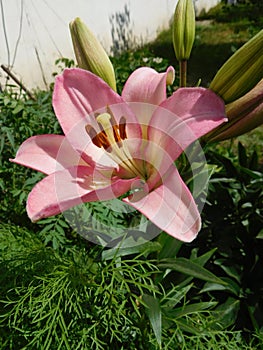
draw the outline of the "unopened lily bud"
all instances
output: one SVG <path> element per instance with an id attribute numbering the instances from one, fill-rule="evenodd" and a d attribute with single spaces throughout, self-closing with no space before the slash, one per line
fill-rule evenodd
<path id="1" fill-rule="evenodd" d="M 221 125 L 210 133 L 206 135 L 205 139 L 210 142 L 226 140 L 227 139 L 239 136 L 263 124 L 263 78 L 255 87 L 246 94 L 240 98 L 226 105 L 226 114 L 228 119 L 227 123 Z"/>
<path id="2" fill-rule="evenodd" d="M 174 15 L 173 30 L 173 44 L 176 57 L 178 61 L 188 60 L 190 56 L 194 41 L 195 35 L 195 13 L 194 9 L 193 0 L 178 0 Z"/>
<path id="3" fill-rule="evenodd" d="M 116 82 L 114 70 L 111 62 L 108 56 L 99 41 L 80 18 L 75 18 L 70 24 L 70 31 L 74 49 L 75 54 L 77 61 L 79 67 L 90 71 L 98 76 L 104 80 L 110 87 L 116 91 Z"/>
<path id="4" fill-rule="evenodd" d="M 232 55 L 220 69 L 210 84 L 210 88 L 224 99 L 227 104 L 241 97 L 255 86 L 263 77 L 263 29 L 258 34 L 251 39 Z"/>

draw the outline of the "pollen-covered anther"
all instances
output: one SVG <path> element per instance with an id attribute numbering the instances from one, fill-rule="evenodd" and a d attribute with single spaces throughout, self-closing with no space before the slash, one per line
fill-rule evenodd
<path id="1" fill-rule="evenodd" d="M 126 129 L 126 120 L 124 116 L 123 115 L 120 119 L 119 128 L 119 133 L 122 140 L 126 139 L 127 138 Z"/>
<path id="2" fill-rule="evenodd" d="M 98 133 L 97 132 L 93 127 L 88 124 L 85 127 L 87 133 L 90 137 L 92 141 L 97 147 L 107 149 L 110 147 L 110 144 L 108 140 L 107 136 L 104 131 L 102 131 Z"/>
<path id="3" fill-rule="evenodd" d="M 98 147 L 102 148 L 102 147 L 106 150 L 110 151 L 112 146 L 119 143 L 123 140 L 127 138 L 126 129 L 126 121 L 125 117 L 121 116 L 119 126 L 116 122 L 114 116 L 110 113 L 103 113 L 96 116 L 97 122 L 101 132 L 97 132 L 91 125 L 87 124 L 85 128 L 87 133 L 91 138 L 93 143 Z"/>

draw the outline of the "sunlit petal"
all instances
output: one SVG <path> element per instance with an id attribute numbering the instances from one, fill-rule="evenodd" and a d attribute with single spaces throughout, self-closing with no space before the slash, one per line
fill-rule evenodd
<path id="1" fill-rule="evenodd" d="M 202 88 L 180 88 L 171 97 L 164 101 L 154 113 L 148 129 L 148 139 L 156 143 L 161 147 L 167 150 L 171 156 L 175 159 L 193 142 L 227 120 L 225 116 L 225 107 L 223 101 L 214 93 L 210 90 Z"/>
<path id="2" fill-rule="evenodd" d="M 61 135 L 36 135 L 38 136 L 33 136 L 28 139 L 20 146 L 16 155 L 15 159 L 11 160 L 16 163 L 29 167 L 46 174 L 50 174 L 54 172 L 69 166 L 78 165 L 82 165 L 86 164 L 80 156 L 71 146 L 65 137 Z"/>
<path id="3" fill-rule="evenodd" d="M 108 200 L 119 197 L 128 191 L 135 179 L 123 180 L 116 177 L 113 178 L 104 176 L 100 171 L 100 173 L 95 169 L 79 166 L 81 167 L 73 167 L 51 174 L 36 184 L 30 193 L 27 202 L 27 211 L 28 215 L 32 221 L 36 221 L 40 219 L 58 214 L 76 205 L 87 202 Z"/>
<path id="4" fill-rule="evenodd" d="M 172 236 L 182 241 L 189 242 L 193 240 L 197 235 L 201 226 L 201 222 L 200 215 L 194 200 L 190 192 L 184 183 L 175 167 L 172 172 L 171 170 L 169 176 L 165 179 L 164 183 L 138 201 L 134 201 L 132 197 L 124 199 L 125 202 L 129 204 L 142 213 L 157 226 L 163 231 L 165 231 Z"/>

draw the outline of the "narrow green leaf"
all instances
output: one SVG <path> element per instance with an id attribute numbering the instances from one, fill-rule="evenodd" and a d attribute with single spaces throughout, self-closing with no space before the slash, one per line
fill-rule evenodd
<path id="1" fill-rule="evenodd" d="M 170 258 L 175 258 L 180 249 L 182 245 L 182 242 L 169 235 L 164 232 L 159 236 L 158 240 L 162 247 L 158 256 L 159 259 Z"/>
<path id="2" fill-rule="evenodd" d="M 8 140 L 11 145 L 12 149 L 15 150 L 16 146 L 15 148 L 15 143 L 13 133 L 9 128 L 5 127 L 4 128 L 3 126 L 2 131 L 7 133 L 6 134 Z"/>
<path id="3" fill-rule="evenodd" d="M 162 326 L 162 316 L 161 311 L 160 304 L 158 299 L 150 295 L 146 294 L 143 295 L 143 300 L 147 306 L 146 311 L 146 312 L 148 316 L 155 335 L 157 341 L 160 347 L 161 347 Z"/>
<path id="4" fill-rule="evenodd" d="M 200 329 L 197 328 L 193 326 L 188 324 L 184 319 L 180 318 L 181 319 L 176 320 L 176 323 L 179 328 L 183 331 L 188 333 L 200 336 Z"/>
<path id="5" fill-rule="evenodd" d="M 223 279 L 226 283 L 226 285 L 224 285 L 216 283 L 211 283 L 209 282 L 205 284 L 205 285 L 200 292 L 201 293 L 203 293 L 213 291 L 217 291 L 221 290 L 222 291 L 226 291 L 232 293 L 237 296 L 241 295 L 240 294 L 240 287 L 236 282 L 229 278 L 226 278 L 222 277 L 222 281 Z"/>
<path id="6" fill-rule="evenodd" d="M 193 262 L 199 264 L 197 265 L 203 266 L 208 262 L 215 252 L 216 252 L 217 248 L 215 248 L 211 250 L 202 255 L 202 256 L 192 259 Z"/>
<path id="7" fill-rule="evenodd" d="M 224 270 L 228 276 L 234 278 L 239 284 L 240 282 L 240 275 L 241 271 L 239 269 L 239 272 L 235 266 L 231 266 L 227 265 L 229 263 L 227 259 L 218 259 L 214 261 L 214 264 L 218 266 Z"/>
<path id="8" fill-rule="evenodd" d="M 258 239 L 263 239 L 263 230 L 262 228 L 256 237 Z"/>
<path id="9" fill-rule="evenodd" d="M 224 329 L 234 324 L 240 307 L 240 301 L 234 298 L 230 297 L 231 298 L 228 298 L 226 302 L 218 307 L 215 311 L 213 311 L 215 321 L 214 321 L 212 325 L 214 329 Z"/>
<path id="10" fill-rule="evenodd" d="M 244 167 L 247 167 L 247 163 L 248 161 L 245 147 L 243 146 L 241 142 L 239 142 L 238 145 L 238 154 L 239 164 Z"/>
<path id="11" fill-rule="evenodd" d="M 248 168 L 252 170 L 257 170 L 259 166 L 259 162 L 258 155 L 257 151 L 254 151 L 251 156 L 249 160 L 249 163 Z"/>
<path id="12" fill-rule="evenodd" d="M 123 257 L 128 255 L 141 253 L 142 254 L 147 254 L 160 250 L 161 245 L 157 242 L 147 242 L 145 243 L 140 245 L 132 246 L 125 248 L 118 246 L 108 250 L 104 250 L 102 253 L 102 258 L 103 260 L 107 260 L 119 257 Z"/>
<path id="13" fill-rule="evenodd" d="M 176 258 L 174 259 L 167 259 L 161 260 L 158 266 L 161 269 L 171 269 L 182 273 L 208 282 L 212 282 L 222 284 L 224 285 L 226 283 L 221 279 L 219 278 L 209 271 L 198 264 L 185 258 Z"/>
<path id="14" fill-rule="evenodd" d="M 203 311 L 204 310 L 208 309 L 217 305 L 217 302 L 199 302 L 201 303 L 197 303 L 189 305 L 182 306 L 182 307 L 171 310 L 167 310 L 165 314 L 166 316 L 167 317 L 175 319 L 180 318 L 187 315 Z"/>
<path id="15" fill-rule="evenodd" d="M 17 105 L 12 112 L 14 115 L 17 114 L 24 109 L 24 105 L 19 103 Z"/>
<path id="16" fill-rule="evenodd" d="M 250 170 L 250 169 L 240 166 L 239 169 L 243 171 L 242 172 L 248 175 L 253 179 L 262 179 L 263 175 L 262 177 L 262 172 Z"/>
<path id="17" fill-rule="evenodd" d="M 238 176 L 238 172 L 235 166 L 231 160 L 222 155 L 218 153 L 215 153 L 214 155 L 217 160 L 223 165 L 227 173 L 227 178 L 230 177 L 234 177 L 234 178 Z"/>
<path id="18" fill-rule="evenodd" d="M 57 221 L 59 225 L 65 228 L 69 228 L 69 225 L 64 221 L 60 219 L 57 220 Z"/>
<path id="19" fill-rule="evenodd" d="M 193 284 L 188 284 L 186 287 L 180 288 L 178 286 L 174 287 L 177 289 L 170 291 L 165 297 L 163 302 L 162 300 L 162 309 L 172 310 L 182 299 L 186 297 L 186 295 L 189 291 L 192 288 Z"/>
<path id="20" fill-rule="evenodd" d="M 40 232 L 42 234 L 43 234 L 53 229 L 54 225 L 55 224 L 49 224 L 45 226 Z"/>

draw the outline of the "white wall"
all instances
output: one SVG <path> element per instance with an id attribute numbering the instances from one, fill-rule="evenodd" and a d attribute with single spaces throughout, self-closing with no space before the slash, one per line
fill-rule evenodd
<path id="1" fill-rule="evenodd" d="M 74 58 L 68 26 L 71 20 L 78 16 L 82 18 L 90 28 L 98 37 L 108 52 L 111 44 L 111 40 L 109 16 L 124 9 L 124 4 L 128 4 L 130 10 L 133 33 L 137 36 L 149 40 L 154 38 L 158 30 L 167 27 L 174 10 L 177 0 L 78 0 L 0 0 L 3 6 L 0 10 L 3 15 L 4 21 L 0 20 L 0 63 L 12 66 L 12 70 L 23 82 L 28 88 L 45 87 L 44 82 L 50 83 L 53 79 L 52 74 L 55 69 L 54 63 L 57 58 L 61 57 Z M 196 5 L 199 10 L 213 6 L 220 0 L 197 0 Z M 0 69 L 0 77 L 3 85 L 5 73 Z"/>
<path id="2" fill-rule="evenodd" d="M 212 7 L 216 6 L 220 1 L 221 0 L 196 0 L 196 5 L 198 13 L 199 12 L 203 9 L 205 9 L 207 11 Z"/>

